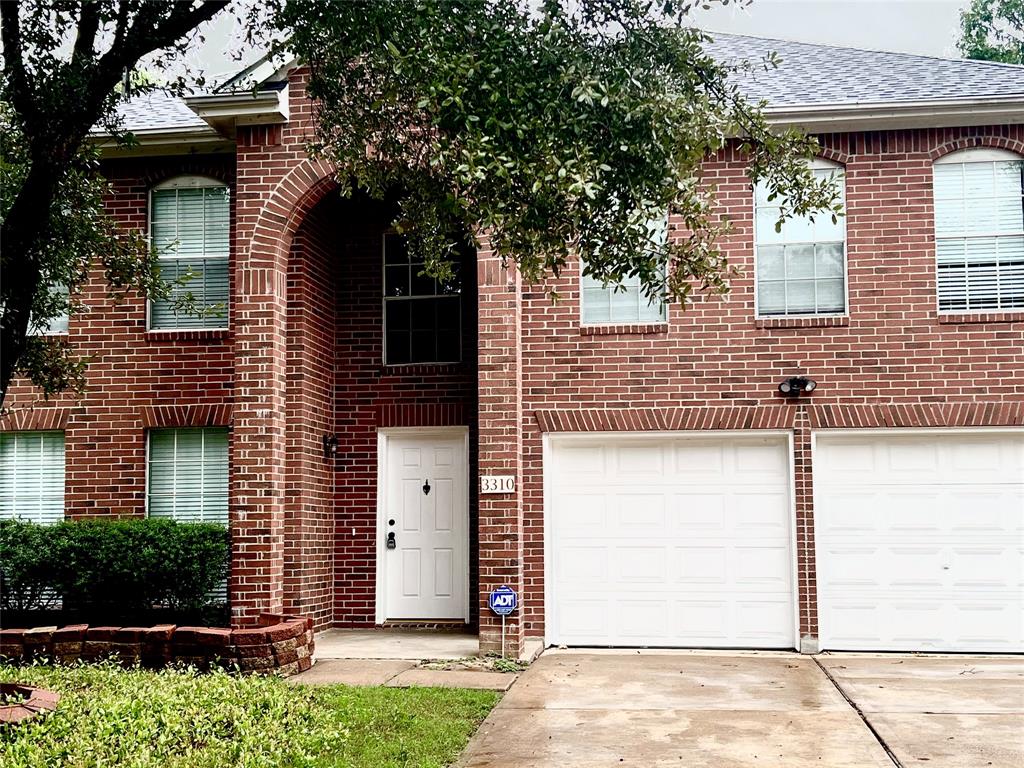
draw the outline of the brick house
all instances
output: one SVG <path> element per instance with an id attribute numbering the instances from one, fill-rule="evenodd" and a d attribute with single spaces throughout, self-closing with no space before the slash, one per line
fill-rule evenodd
<path id="1" fill-rule="evenodd" d="M 182 102 L 152 96 L 125 109 L 140 145 L 129 152 L 109 147 L 103 169 L 115 187 L 108 208 L 125 226 L 145 229 L 166 253 L 165 269 L 196 273 L 188 287 L 227 311 L 190 317 L 137 298 L 113 305 L 99 275 L 86 288 L 88 311 L 55 328 L 91 356 L 88 396 L 14 409 L 0 436 L 0 512 L 42 520 L 144 514 L 226 521 L 233 529 L 232 614 L 243 626 L 261 611 L 306 613 L 320 629 L 424 622 L 478 627 L 483 649 L 499 646 L 501 622 L 486 609 L 489 590 L 507 583 L 521 596 L 505 632 L 513 649 L 534 638 L 547 644 L 979 651 L 1024 651 L 1024 216 L 1020 164 L 1024 154 L 1024 68 L 719 35 L 714 50 L 726 59 L 780 52 L 783 67 L 744 82 L 778 124 L 797 124 L 819 137 L 823 152 L 814 165 L 843 184 L 847 215 L 838 225 L 794 221 L 775 233 L 772 205 L 746 179 L 743 158 L 729 149 L 706 164 L 705 175 L 735 227 L 723 246 L 739 272 L 727 297 L 696 299 L 688 308 L 649 306 L 633 284 L 618 293 L 581 279 L 578 263 L 542 285 L 526 285 L 486 249 L 464 256 L 457 281 L 445 286 L 421 276 L 389 229 L 390 205 L 337 195 L 331 168 L 306 156 L 311 114 L 302 67 L 255 66 L 214 93 Z M 10 397 L 15 407 L 35 402 L 34 392 L 20 384 Z"/>

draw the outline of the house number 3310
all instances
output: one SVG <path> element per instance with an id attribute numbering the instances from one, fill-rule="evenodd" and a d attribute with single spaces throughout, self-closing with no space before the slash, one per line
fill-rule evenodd
<path id="1" fill-rule="evenodd" d="M 515 490 L 515 477 L 512 475 L 482 475 L 480 479 L 480 492 L 483 494 L 496 494 L 513 493 Z"/>

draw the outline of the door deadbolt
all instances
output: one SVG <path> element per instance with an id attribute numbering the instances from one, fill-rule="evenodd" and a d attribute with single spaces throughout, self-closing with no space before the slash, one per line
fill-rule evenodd
<path id="1" fill-rule="evenodd" d="M 389 532 L 387 537 L 386 544 L 386 549 L 392 550 L 396 548 L 397 544 L 394 532 Z"/>

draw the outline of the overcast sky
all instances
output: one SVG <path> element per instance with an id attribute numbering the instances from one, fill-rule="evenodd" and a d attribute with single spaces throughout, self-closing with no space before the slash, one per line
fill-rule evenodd
<path id="1" fill-rule="evenodd" d="M 959 23 L 959 12 L 970 0 L 755 0 L 747 7 L 714 7 L 709 11 L 699 11 L 693 16 L 696 25 L 708 30 L 789 40 L 950 57 L 957 57 L 955 44 Z M 252 61 L 258 55 L 244 49 L 242 29 L 231 14 L 221 14 L 206 32 L 206 43 L 196 47 L 194 61 L 215 81 Z M 227 53 L 242 54 L 241 64 Z"/>

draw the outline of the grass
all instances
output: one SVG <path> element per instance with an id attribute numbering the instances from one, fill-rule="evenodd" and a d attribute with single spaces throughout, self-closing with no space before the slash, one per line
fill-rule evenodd
<path id="1" fill-rule="evenodd" d="M 272 677 L 235 677 L 222 672 L 201 674 L 192 670 L 170 669 L 157 672 L 123 669 L 110 663 L 67 667 L 33 666 L 16 668 L 0 664 L 0 682 L 21 682 L 58 691 L 62 697 L 56 713 L 13 728 L 0 727 L 0 764 L 6 768 L 230 768 L 438 767 L 451 763 L 500 696 L 494 692 L 427 688 L 410 689 L 294 686 Z"/>

